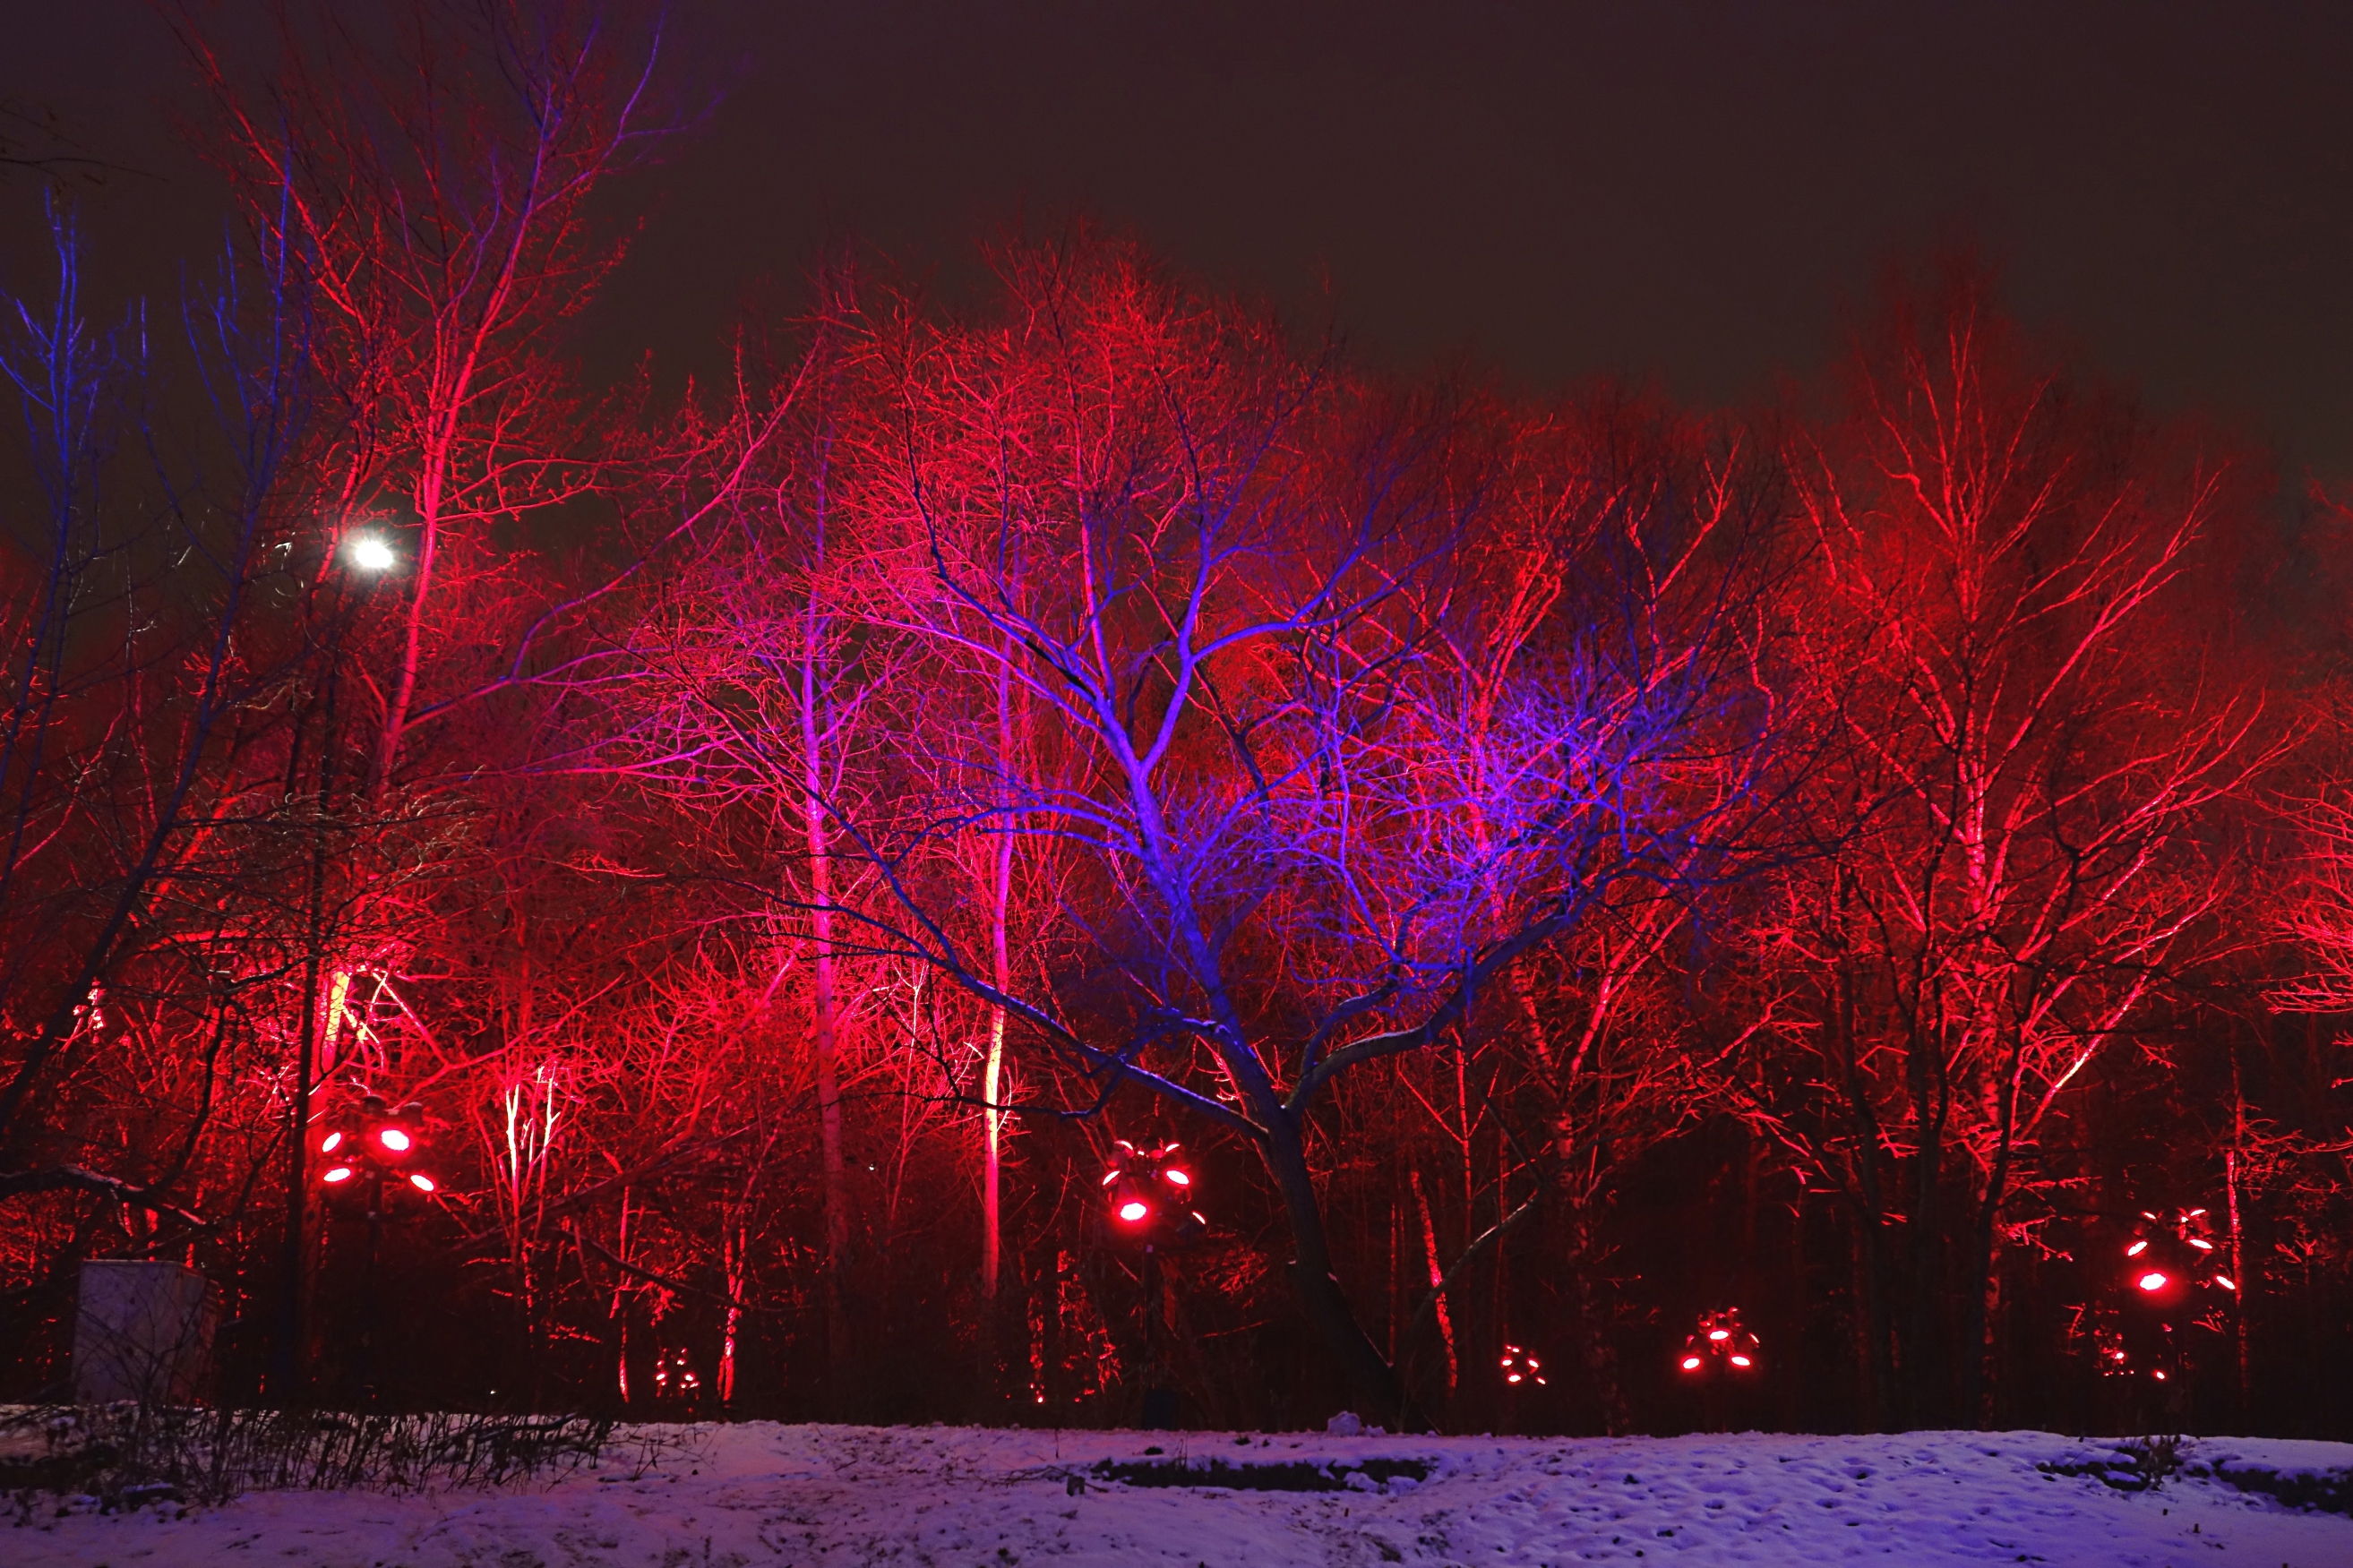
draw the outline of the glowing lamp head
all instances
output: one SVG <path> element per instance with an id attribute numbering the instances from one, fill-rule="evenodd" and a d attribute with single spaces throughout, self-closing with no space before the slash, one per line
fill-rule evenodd
<path id="1" fill-rule="evenodd" d="M 1744 1354 L 1735 1353 L 1729 1357 L 1730 1363 L 1736 1367 L 1746 1368 L 1753 1365 L 1752 1358 Z"/>
<path id="2" fill-rule="evenodd" d="M 436 1184 L 430 1177 L 421 1173 L 412 1173 L 408 1177 L 409 1184 L 417 1190 L 429 1194 L 437 1190 Z"/>
<path id="3" fill-rule="evenodd" d="M 1708 1337 L 1712 1342 L 1720 1342 L 1727 1340 L 1731 1337 L 1729 1331 L 1721 1328 L 1709 1331 Z"/>
<path id="4" fill-rule="evenodd" d="M 1507 1375 L 1506 1380 L 1508 1384 L 1516 1384 L 1523 1381 L 1522 1374 L 1514 1373 Z"/>
<path id="5" fill-rule="evenodd" d="M 412 1148 L 412 1139 L 407 1132 L 396 1127 L 385 1127 L 378 1130 L 376 1135 L 378 1141 L 385 1149 L 395 1153 L 406 1153 Z"/>
<path id="6" fill-rule="evenodd" d="M 2167 1373 L 2162 1370 L 2154 1370 L 2151 1374 L 2156 1381 L 2167 1381 Z"/>
<path id="7" fill-rule="evenodd" d="M 324 1183 L 330 1184 L 337 1184 L 350 1180 L 354 1173 L 349 1165 L 338 1165 L 330 1168 L 323 1173 L 321 1179 Z"/>
<path id="8" fill-rule="evenodd" d="M 2144 1238 L 2136 1241 L 2128 1247 L 2126 1254 L 2127 1258 L 2137 1258 L 2148 1247 L 2149 1242 Z"/>
<path id="9" fill-rule="evenodd" d="M 1696 1371 L 1703 1365 L 1703 1359 L 1696 1354 L 1684 1356 L 1681 1363 L 1682 1369 L 1686 1372 Z"/>
<path id="10" fill-rule="evenodd" d="M 343 549 L 344 557 L 352 566 L 361 571 L 373 574 L 387 571 L 396 564 L 397 557 L 390 542 L 380 534 L 371 531 L 358 531 L 347 537 Z"/>
<path id="11" fill-rule="evenodd" d="M 2217 1274 L 2214 1278 L 2214 1282 L 2222 1289 L 2235 1293 L 2237 1289 L 2234 1280 L 2227 1276 Z"/>
<path id="12" fill-rule="evenodd" d="M 1121 1220 L 1132 1224 L 1138 1223 L 1145 1219 L 1149 1212 L 1147 1204 L 1135 1200 L 1131 1200 L 1121 1205 L 1117 1212 Z"/>
<path id="13" fill-rule="evenodd" d="M 320 1145 L 320 1152 L 324 1153 L 332 1153 L 340 1146 L 343 1139 L 343 1134 L 340 1130 L 329 1133 Z"/>
<path id="14" fill-rule="evenodd" d="M 2214 1244 L 2208 1240 L 2191 1237 L 2189 1240 L 2189 1246 L 2201 1251 L 2213 1251 Z"/>
<path id="15" fill-rule="evenodd" d="M 1176 1168 L 1169 1168 L 1164 1172 L 1166 1180 L 1179 1187 L 1188 1187 L 1190 1184 L 1189 1174 L 1184 1170 Z"/>
<path id="16" fill-rule="evenodd" d="M 2169 1282 L 2169 1277 L 2161 1271 L 2152 1270 L 2140 1276 L 2137 1281 L 2138 1288 L 2147 1292 L 2154 1292 L 2163 1289 Z"/>

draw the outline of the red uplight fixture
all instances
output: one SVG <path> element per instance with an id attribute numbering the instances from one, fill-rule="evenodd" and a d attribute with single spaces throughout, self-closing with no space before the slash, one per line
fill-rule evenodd
<path id="1" fill-rule="evenodd" d="M 1507 1385 L 1526 1385 L 1546 1386 L 1546 1379 L 1541 1373 L 1539 1359 L 1520 1346 L 1506 1343 L 1500 1363 Z"/>
<path id="2" fill-rule="evenodd" d="M 2168 1319 L 2184 1310 L 2195 1314 L 2196 1303 L 2210 1288 L 2234 1298 L 2239 1291 L 2235 1280 L 2221 1271 L 2230 1257 L 2212 1236 L 2208 1209 L 2200 1207 L 2142 1213 L 2123 1255 L 2133 1263 L 2125 1277 L 2131 1289 L 2126 1299 L 2145 1303 Z"/>
<path id="3" fill-rule="evenodd" d="M 328 1131 L 319 1145 L 321 1153 L 337 1157 L 319 1176 L 323 1184 L 381 1194 L 385 1176 L 403 1179 L 418 1193 L 438 1193 L 438 1182 L 415 1167 L 422 1163 L 427 1141 L 422 1104 L 413 1102 L 392 1110 L 380 1096 L 364 1096 L 355 1119 Z"/>
<path id="4" fill-rule="evenodd" d="M 1745 1375 L 1756 1371 L 1760 1352 L 1759 1338 L 1741 1324 L 1737 1307 L 1728 1307 L 1703 1314 L 1677 1362 L 1684 1374 L 1704 1376 L 1713 1373 Z"/>
<path id="5" fill-rule="evenodd" d="M 1155 1250 L 1192 1240 L 1207 1227 L 1202 1215 L 1183 1206 L 1194 1181 L 1188 1171 L 1174 1161 L 1179 1146 L 1174 1142 L 1145 1150 L 1123 1140 L 1116 1142 L 1117 1154 L 1100 1183 L 1110 1201 L 1113 1215 L 1122 1228 L 1114 1234 Z"/>

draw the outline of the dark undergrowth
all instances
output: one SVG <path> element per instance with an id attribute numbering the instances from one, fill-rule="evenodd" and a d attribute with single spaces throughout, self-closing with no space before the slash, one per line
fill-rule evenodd
<path id="1" fill-rule="evenodd" d="M 43 1494 L 77 1498 L 106 1512 L 155 1504 L 217 1503 L 249 1490 L 466 1489 L 552 1479 L 610 1461 L 639 1472 L 655 1463 L 667 1438 L 642 1433 L 617 1441 L 612 1418 L 573 1414 L 381 1414 L 124 1405 L 26 1407 L 0 1414 L 0 1491 L 16 1495 L 20 1513 Z"/>

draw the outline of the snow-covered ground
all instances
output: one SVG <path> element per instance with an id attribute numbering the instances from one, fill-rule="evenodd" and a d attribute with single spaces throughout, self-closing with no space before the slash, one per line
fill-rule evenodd
<path id="1" fill-rule="evenodd" d="M 2353 1568 L 2353 1518 L 2290 1509 L 2211 1478 L 2174 1477 L 2157 1490 L 2125 1493 L 2095 1479 L 2037 1468 L 2113 1459 L 2113 1447 L 2032 1432 L 1823 1437 L 1758 1435 L 1652 1439 L 1452 1438 L 750 1426 L 669 1429 L 685 1441 L 647 1474 L 611 1465 L 549 1485 L 489 1493 L 264 1493 L 182 1517 L 36 1511 L 31 1523 L 0 1530 L 0 1562 L 19 1568 L 62 1564 L 241 1564 L 502 1568 L 702 1568 L 705 1564 L 1148 1564 L 1208 1565 L 1625 1563 L 1806 1564 L 1851 1560 L 1904 1564 L 1996 1563 Z M 1137 1460 L 1156 1448 L 1197 1461 L 1426 1459 L 1430 1478 L 1317 1493 L 1130 1486 L 1094 1475 L 1096 1462 Z M 2189 1463 L 2318 1474 L 2353 1468 L 2353 1445 L 2200 1438 L 2184 1446 Z"/>

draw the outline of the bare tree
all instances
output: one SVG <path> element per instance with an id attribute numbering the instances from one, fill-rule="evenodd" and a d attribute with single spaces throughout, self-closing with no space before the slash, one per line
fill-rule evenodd
<path id="1" fill-rule="evenodd" d="M 1348 1304 L 1325 1234 L 1310 1151 L 1314 1105 L 1337 1076 L 1445 1040 L 1521 956 L 1570 931 L 1621 882 L 1686 883 L 1726 874 L 1746 848 L 1763 712 L 1727 660 L 1726 574 L 1664 594 L 1647 557 L 1668 541 L 1640 527 L 1600 541 L 1580 561 L 1582 631 L 1528 660 L 1507 695 L 1476 717 L 1428 655 L 1437 623 L 1405 585 L 1453 571 L 1461 541 L 1482 523 L 1482 476 L 1471 430 L 1445 406 L 1404 406 L 1296 359 L 1266 322 L 1187 297 L 1114 249 L 1017 257 L 1007 321 L 984 330 L 910 328 L 885 357 L 896 377 L 900 516 L 927 559 L 890 620 L 955 667 L 998 670 L 1033 703 L 1054 772 L 1006 778 L 1000 747 L 959 752 L 964 730 L 912 728 L 906 775 L 950 784 L 905 828 L 837 805 L 840 838 L 879 873 L 884 902 L 856 915 L 880 950 L 913 954 L 1012 1019 L 1025 1049 L 1058 1055 L 1092 1084 L 1091 1110 L 1130 1084 L 1182 1106 L 1245 1140 L 1280 1193 L 1295 1248 L 1292 1283 L 1361 1399 L 1394 1415 L 1402 1391 Z M 1071 892 L 1050 916 L 1074 925 L 1084 963 L 1050 991 L 1008 991 L 923 872 L 940 844 L 1009 833 L 1052 841 L 1073 866 Z M 1457 759 L 1471 722 L 1487 727 L 1481 829 L 1470 831 Z"/>

